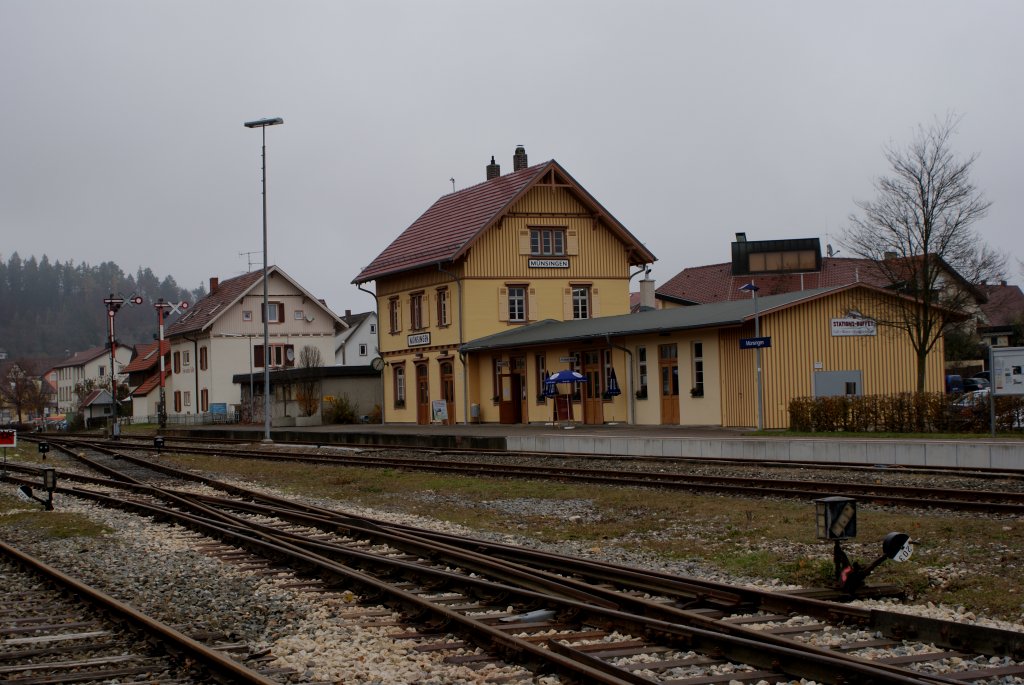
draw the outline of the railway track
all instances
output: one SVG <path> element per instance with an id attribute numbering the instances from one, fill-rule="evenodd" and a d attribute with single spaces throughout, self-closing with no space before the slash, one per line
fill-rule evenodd
<path id="1" fill-rule="evenodd" d="M 763 593 L 557 556 L 387 524 L 266 496 L 179 471 L 176 475 L 231 495 L 174 491 L 141 483 L 137 476 L 121 475 L 122 483 L 94 481 L 112 493 L 68 487 L 64 492 L 163 519 L 172 519 L 256 556 L 314 571 L 329 585 L 355 587 L 367 603 L 381 602 L 399 610 L 406 637 L 420 640 L 422 649 L 450 649 L 470 641 L 484 650 L 473 659 L 503 659 L 587 682 L 715 682 L 810 678 L 823 682 L 964 682 L 1024 673 L 1024 635 L 874 611 L 869 612 L 809 598 Z M 906 639 L 935 646 L 914 648 L 893 663 L 860 659 L 866 651 L 898 647 L 907 652 Z M 106 456 L 160 472 L 150 478 L 164 485 L 176 472 L 129 455 Z M 954 661 L 963 664 L 953 679 L 927 669 Z M 991 666 L 990 659 L 1006 659 L 1001 670 Z M 129 488 L 135 494 L 129 499 L 114 489 Z"/>
<path id="2" fill-rule="evenodd" d="M 5 543 L 0 540 L 0 581 L 4 590 L 0 603 L 0 680 L 21 685 L 68 683 L 242 683 L 271 685 L 274 680 L 231 659 L 225 652 L 245 647 L 223 642 L 213 649 L 151 618 Z"/>
<path id="3" fill-rule="evenodd" d="M 843 482 L 695 474 L 657 470 L 623 470 L 527 465 L 478 461 L 433 461 L 375 453 L 367 454 L 349 453 L 326 456 L 319 454 L 246 449 L 175 446 L 172 450 L 176 453 L 329 465 L 414 470 L 494 477 L 541 479 L 630 487 L 655 488 L 760 497 L 779 497 L 811 499 L 835 495 L 843 495 L 878 504 L 918 508 L 923 507 L 1011 515 L 1024 514 L 1024 491 L 971 488 L 945 488 L 890 485 L 879 482 Z M 96 446 L 120 446 L 115 441 L 65 441 L 60 444 L 73 443 Z M 150 445 L 143 449 L 154 450 Z"/>

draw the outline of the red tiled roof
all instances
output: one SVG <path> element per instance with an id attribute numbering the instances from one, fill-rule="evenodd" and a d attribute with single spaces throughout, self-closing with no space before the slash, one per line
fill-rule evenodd
<path id="1" fill-rule="evenodd" d="M 555 170 L 567 183 L 582 201 L 598 210 L 601 217 L 639 256 L 643 263 L 655 262 L 655 257 L 620 224 L 555 161 L 550 161 L 501 176 L 441 197 L 422 215 L 406 229 L 351 282 L 359 284 L 376 279 L 380 277 L 456 259 L 490 226 L 502 216 L 527 191 L 544 177 L 548 171 Z"/>
<path id="2" fill-rule="evenodd" d="M 150 369 L 159 364 L 159 357 L 157 353 L 158 340 L 150 343 L 145 343 L 137 346 L 135 358 L 127 365 L 122 370 L 123 373 L 129 373 L 145 371 Z M 170 349 L 170 343 L 165 339 L 162 345 L 164 354 L 168 353 Z"/>
<path id="3" fill-rule="evenodd" d="M 137 396 L 141 397 L 146 395 L 159 386 L 160 374 L 159 370 L 157 370 L 136 388 L 131 392 L 132 396 Z M 169 369 L 165 369 L 164 374 L 165 379 L 170 376 L 171 370 Z"/>
<path id="4" fill-rule="evenodd" d="M 859 282 L 884 288 L 889 284 L 871 260 L 855 258 L 823 257 L 821 271 L 801 274 L 775 274 L 733 275 L 731 262 L 688 268 L 682 271 L 656 290 L 656 295 L 660 298 L 690 304 L 701 304 L 746 299 L 750 297 L 748 293 L 739 291 L 739 287 L 753 280 L 760 288 L 759 295 L 764 296 L 827 287 L 845 285 Z"/>
<path id="5" fill-rule="evenodd" d="M 1000 283 L 992 285 L 984 285 L 980 287 L 988 295 L 988 302 L 982 305 L 981 308 L 986 320 L 983 325 L 993 327 L 1005 327 L 1013 325 L 1014 321 L 1024 316 L 1024 295 L 1019 286 Z"/>
<path id="6" fill-rule="evenodd" d="M 167 328 L 165 336 L 169 336 L 203 330 L 209 324 L 220 314 L 262 280 L 263 275 L 261 270 L 251 272 L 229 279 L 220 282 L 216 291 L 208 295 L 191 306 L 186 313 Z M 268 274 L 278 270 L 276 266 L 269 266 Z"/>
<path id="7" fill-rule="evenodd" d="M 81 366 L 103 355 L 109 355 L 109 349 L 105 346 L 97 346 L 99 347 L 90 348 L 86 350 L 74 353 L 72 356 L 53 366 L 53 368 L 60 368 Z"/>

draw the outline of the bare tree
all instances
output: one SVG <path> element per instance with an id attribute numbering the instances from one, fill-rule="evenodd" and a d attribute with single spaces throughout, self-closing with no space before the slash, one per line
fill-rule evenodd
<path id="1" fill-rule="evenodd" d="M 297 382 L 296 399 L 303 416 L 313 416 L 319 408 L 321 387 L 319 379 L 311 371 Z M 300 368 L 312 370 L 322 367 L 322 355 L 318 348 L 306 345 L 300 350 L 298 364 Z"/>
<path id="2" fill-rule="evenodd" d="M 42 387 L 42 380 L 36 370 L 36 365 L 26 360 L 20 360 L 9 365 L 3 377 L 0 381 L 0 393 L 3 397 L 4 403 L 14 409 L 16 420 L 20 422 L 29 414 L 35 413 L 41 415 L 45 406 L 46 397 Z"/>
<path id="3" fill-rule="evenodd" d="M 879 177 L 874 184 L 878 194 L 874 201 L 857 201 L 862 215 L 852 215 L 841 240 L 852 254 L 872 260 L 887 286 L 910 297 L 894 298 L 877 324 L 896 328 L 907 335 L 916 353 L 918 391 L 924 391 L 927 357 L 948 328 L 970 318 L 976 312 L 978 300 L 983 297 L 976 286 L 1001 275 L 1006 260 L 978 239 L 972 225 L 987 214 L 990 204 L 968 178 L 977 154 L 959 160 L 949 146 L 959 119 L 951 115 L 927 128 L 919 126 L 915 138 L 906 148 L 886 147 L 885 154 L 892 175 Z"/>

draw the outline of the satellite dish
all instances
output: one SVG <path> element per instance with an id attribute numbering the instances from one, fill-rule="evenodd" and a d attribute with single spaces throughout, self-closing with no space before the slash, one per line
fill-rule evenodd
<path id="1" fill-rule="evenodd" d="M 308 323 L 312 323 L 315 319 L 314 315 L 311 313 L 305 316 L 305 318 Z"/>

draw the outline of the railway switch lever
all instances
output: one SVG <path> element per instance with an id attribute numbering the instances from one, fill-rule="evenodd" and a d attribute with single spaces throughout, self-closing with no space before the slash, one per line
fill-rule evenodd
<path id="1" fill-rule="evenodd" d="M 46 468 L 42 469 L 43 488 L 47 493 L 47 498 L 44 499 L 35 495 L 31 487 L 24 485 L 19 487 L 19 491 L 24 497 L 41 503 L 46 511 L 53 511 L 53 493 L 56 488 L 56 471 L 52 468 Z"/>

